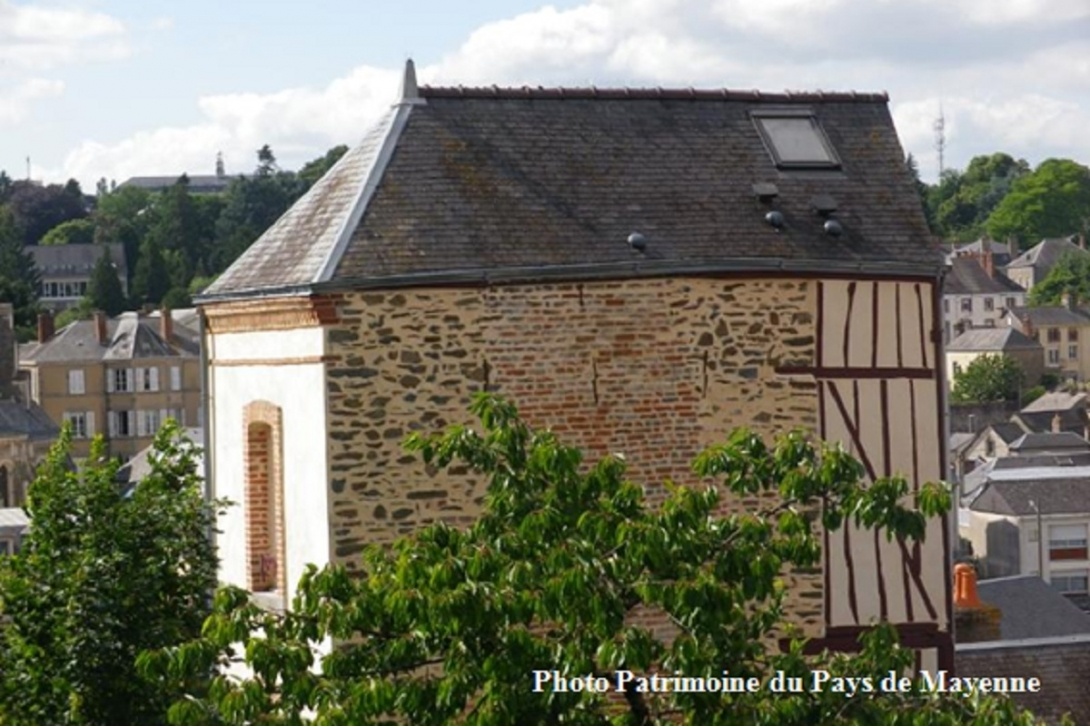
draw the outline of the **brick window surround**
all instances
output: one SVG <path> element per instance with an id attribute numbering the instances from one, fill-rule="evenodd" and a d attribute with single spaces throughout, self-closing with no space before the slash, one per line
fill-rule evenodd
<path id="1" fill-rule="evenodd" d="M 264 401 L 254 401 L 244 407 L 244 420 L 245 522 L 248 588 L 253 592 L 275 592 L 286 598 L 285 537 L 283 499 L 282 414 L 280 407 Z"/>

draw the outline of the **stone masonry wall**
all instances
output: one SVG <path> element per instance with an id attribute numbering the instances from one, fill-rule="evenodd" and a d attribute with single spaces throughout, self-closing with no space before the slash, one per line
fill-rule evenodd
<path id="1" fill-rule="evenodd" d="M 401 442 L 411 430 L 436 431 L 450 423 L 473 423 L 467 409 L 472 394 L 486 387 L 511 399 L 532 426 L 552 428 L 566 442 L 584 447 L 591 462 L 609 452 L 624 452 L 633 481 L 645 484 L 652 503 L 664 499 L 663 480 L 694 485 L 690 464 L 697 453 L 743 424 L 767 437 L 798 427 L 817 428 L 817 388 L 808 378 L 775 375 L 776 365 L 807 365 L 814 359 L 814 282 L 775 279 L 753 280 L 693 278 L 367 292 L 341 297 L 341 323 L 329 330 L 327 382 L 330 429 L 331 526 L 335 561 L 353 567 L 364 543 L 389 541 L 439 519 L 465 526 L 475 520 L 483 484 L 478 476 L 455 469 L 429 477 L 419 459 L 404 452 Z M 822 622 L 821 571 L 789 574 L 792 611 L 809 633 L 816 633 Z"/>

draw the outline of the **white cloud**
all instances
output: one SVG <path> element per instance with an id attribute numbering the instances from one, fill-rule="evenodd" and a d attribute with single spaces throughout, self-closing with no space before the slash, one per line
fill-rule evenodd
<path id="1" fill-rule="evenodd" d="M 563 10 L 550 6 L 478 27 L 460 46 L 419 69 L 421 83 L 479 85 L 621 85 L 888 91 L 903 144 L 918 157 L 925 178 L 934 178 L 933 125 L 941 101 L 947 114 L 947 166 L 964 166 L 972 155 L 1004 150 L 1035 162 L 1049 154 L 1066 154 L 1090 162 L 1090 138 L 1082 131 L 1090 125 L 1090 2 L 1086 0 L 760 0 L 586 0 L 583 4 Z M 203 120 L 192 127 L 143 133 L 113 144 L 87 141 L 69 155 L 63 171 L 86 182 L 102 174 L 119 178 L 135 173 L 177 173 L 184 169 L 209 169 L 216 150 L 223 149 L 233 170 L 253 166 L 252 150 L 268 142 L 285 166 L 296 166 L 332 145 L 359 140 L 370 120 L 393 99 L 400 70 L 362 66 L 322 87 L 298 87 L 265 94 L 244 93 L 209 96 L 196 101 Z"/>
<path id="2" fill-rule="evenodd" d="M 31 78 L 16 85 L 9 89 L 0 89 L 0 125 L 17 123 L 23 120 L 28 112 L 31 103 L 38 99 L 60 95 L 64 90 L 64 83 L 55 79 Z"/>
<path id="3" fill-rule="evenodd" d="M 137 134 L 119 142 L 108 144 L 90 140 L 84 141 L 66 156 L 59 176 L 77 178 L 85 187 L 101 176 L 121 181 L 137 175 L 213 173 L 216 152 L 223 151 L 228 173 L 250 171 L 256 164 L 255 150 L 268 143 L 284 167 L 293 168 L 339 143 L 354 143 L 362 137 L 369 123 L 394 101 L 400 72 L 363 66 L 319 89 L 295 88 L 268 94 L 244 93 L 202 97 L 196 102 L 205 120 L 188 127 L 171 127 Z"/>
<path id="4" fill-rule="evenodd" d="M 118 20 L 106 14 L 74 9 L 15 4 L 9 0 L 0 0 L 0 62 L 10 69 L 46 69 L 79 61 L 122 58 L 130 53 L 124 25 Z"/>

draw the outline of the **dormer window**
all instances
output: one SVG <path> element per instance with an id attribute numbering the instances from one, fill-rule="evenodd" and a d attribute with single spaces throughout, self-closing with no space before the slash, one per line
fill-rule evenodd
<path id="1" fill-rule="evenodd" d="M 791 110 L 775 111 L 771 109 L 751 112 L 755 124 L 777 167 L 784 169 L 839 169 L 840 161 L 817 119 L 810 110 Z"/>

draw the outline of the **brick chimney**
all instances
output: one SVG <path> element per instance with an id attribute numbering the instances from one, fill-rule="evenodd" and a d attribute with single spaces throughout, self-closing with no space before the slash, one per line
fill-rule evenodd
<path id="1" fill-rule="evenodd" d="M 1001 611 L 997 607 L 981 602 L 977 588 L 977 575 L 973 566 L 966 563 L 958 563 L 954 568 L 955 642 L 961 643 L 1001 640 Z"/>
<path id="2" fill-rule="evenodd" d="M 1054 433 L 1060 433 L 1062 430 L 1062 420 L 1060 415 L 1057 411 L 1054 415 L 1051 421 L 1051 431 Z"/>
<path id="3" fill-rule="evenodd" d="M 173 336 L 173 322 L 171 312 L 168 307 L 163 306 L 160 311 L 160 322 L 159 333 L 161 338 L 167 343 L 171 343 Z"/>
<path id="4" fill-rule="evenodd" d="M 53 337 L 55 333 L 54 320 L 51 312 L 48 311 L 38 314 L 37 325 L 37 342 L 44 343 Z"/>
<path id="5" fill-rule="evenodd" d="M 107 317 L 104 311 L 96 310 L 93 315 L 94 324 L 95 324 L 96 339 L 100 346 L 109 344 Z"/>
<path id="6" fill-rule="evenodd" d="M 1079 248 L 1086 250 L 1086 246 L 1085 235 L 1080 232 L 1076 237 L 1075 242 Z"/>
<path id="7" fill-rule="evenodd" d="M 983 252 L 981 262 L 989 278 L 995 278 L 995 273 L 993 253 L 989 247 Z"/>
<path id="8" fill-rule="evenodd" d="M 1063 307 L 1069 310 L 1074 310 L 1076 305 L 1076 300 L 1069 291 L 1064 291 L 1061 296 L 1061 303 Z"/>
<path id="9" fill-rule="evenodd" d="M 1013 237 L 1008 237 L 1007 241 L 1008 252 L 1009 254 L 1012 261 L 1017 255 L 1018 250 Z"/>

